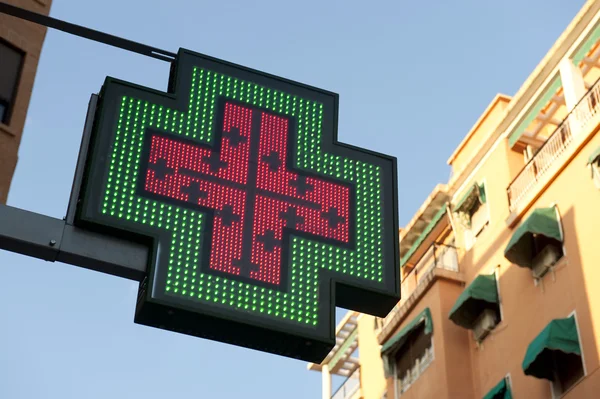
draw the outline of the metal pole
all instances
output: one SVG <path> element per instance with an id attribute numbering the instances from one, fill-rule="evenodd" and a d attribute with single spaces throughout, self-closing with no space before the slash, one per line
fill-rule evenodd
<path id="1" fill-rule="evenodd" d="M 84 230 L 69 224 L 64 220 L 54 218 L 5 205 L 0 205 L 0 249 L 6 250 L 48 261 L 65 263 L 136 281 L 142 281 L 146 273 L 150 248 L 142 244 L 135 243 L 118 238 Z"/>
<path id="2" fill-rule="evenodd" d="M 163 61 L 172 62 L 177 59 L 177 54 L 164 50 L 119 37 L 99 31 L 78 25 L 37 13 L 2 2 L 0 2 L 0 12 L 8 15 L 71 34 L 77 36 L 133 52 Z"/>
<path id="3" fill-rule="evenodd" d="M 133 280 L 140 281 L 145 277 L 150 251 L 148 246 L 114 237 L 85 230 L 73 225 L 81 180 L 94 120 L 98 96 L 92 95 L 89 103 L 72 190 L 66 217 L 62 220 L 0 204 L 0 249 L 2 249 L 53 262 L 57 261 Z"/>

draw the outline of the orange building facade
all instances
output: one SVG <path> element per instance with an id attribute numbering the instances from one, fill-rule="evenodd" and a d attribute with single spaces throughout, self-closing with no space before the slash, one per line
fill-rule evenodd
<path id="1" fill-rule="evenodd" d="M 464 398 L 600 398 L 600 290 L 595 287 L 600 284 L 600 64 L 600 2 L 589 0 L 514 96 L 497 95 L 448 160 L 453 175 L 448 182 L 437 186 L 408 224 L 400 232 L 401 281 L 402 299 L 384 320 L 351 311 L 338 327 L 336 346 L 321 364 L 308 364 L 309 369 L 323 373 L 323 399 Z M 332 389 L 332 375 L 347 378 L 338 389 Z"/>
<path id="2" fill-rule="evenodd" d="M 40 55 L 47 29 L 45 27 L 4 14 L 0 14 L 0 203 L 6 203 L 9 190 L 18 159 L 18 152 L 24 127 Z M 27 9 L 45 15 L 49 15 L 52 0 L 2 0 L 8 4 Z"/>

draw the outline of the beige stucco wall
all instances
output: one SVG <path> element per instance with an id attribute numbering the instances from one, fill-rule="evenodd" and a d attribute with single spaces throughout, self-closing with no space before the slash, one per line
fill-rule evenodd
<path id="1" fill-rule="evenodd" d="M 478 151 L 483 142 L 487 140 L 501 120 L 510 101 L 510 97 L 499 95 L 492 101 L 484 113 L 472 129 L 461 143 L 455 152 L 450 158 L 448 162 L 454 171 L 458 173 L 464 169 L 466 165 L 472 162 L 473 155 Z"/>
<path id="2" fill-rule="evenodd" d="M 468 285 L 480 273 L 497 272 L 502 321 L 480 345 L 476 345 L 470 332 L 454 325 L 448 318 L 448 312 L 464 288 L 453 282 L 437 280 L 418 302 L 396 331 L 400 329 L 426 307 L 430 307 L 434 324 L 434 361 L 402 397 L 407 399 L 418 398 L 481 398 L 505 376 L 510 375 L 514 397 L 551 398 L 551 386 L 548 381 L 526 376 L 522 369 L 522 362 L 529 344 L 552 319 L 566 317 L 575 312 L 577 320 L 587 376 L 562 397 L 567 398 L 596 398 L 600 383 L 600 349 L 598 343 L 600 336 L 600 290 L 596 289 L 600 282 L 600 253 L 598 245 L 600 234 L 600 191 L 593 184 L 587 162 L 590 153 L 600 146 L 600 122 L 581 133 L 590 140 L 574 146 L 564 153 L 573 155 L 556 160 L 565 166 L 555 173 L 549 185 L 538 187 L 540 194 L 527 205 L 529 209 L 515 222 L 511 221 L 506 189 L 524 166 L 523 154 L 510 148 L 506 138 L 501 139 L 488 155 L 474 170 L 462 188 L 452 187 L 456 192 L 455 198 L 460 197 L 473 182 L 485 182 L 490 221 L 488 226 L 470 250 L 459 249 L 460 270 Z M 548 273 L 536 287 L 530 270 L 510 263 L 504 256 L 504 250 L 514 231 L 535 208 L 549 206 L 557 204 L 560 213 L 564 239 L 565 255 L 553 272 Z M 393 397 L 394 378 L 387 378 L 388 399 Z M 403 287 L 412 292 L 416 287 L 416 282 L 410 286 L 405 283 L 411 281 L 412 273 L 406 277 Z M 440 229 L 435 229 L 427 241 L 439 240 Z M 411 293 L 404 290 L 403 301 Z M 462 243 L 460 235 L 456 240 L 460 247 Z"/>
<path id="3" fill-rule="evenodd" d="M 453 324 L 448 318 L 448 314 L 454 302 L 462 292 L 462 288 L 457 283 L 439 279 L 430 288 L 402 322 L 395 330 L 392 336 L 410 322 L 428 306 L 431 312 L 433 325 L 433 342 L 434 360 L 419 378 L 401 398 L 406 399 L 435 398 L 445 399 L 464 398 L 471 397 L 472 393 L 471 382 L 465 383 L 465 377 L 469 382 L 471 373 L 468 352 L 468 337 L 466 332 Z M 392 399 L 394 390 L 394 377 L 387 378 L 388 398 Z M 454 367 L 458 364 L 462 365 L 460 368 Z"/>
<path id="4" fill-rule="evenodd" d="M 512 180 L 511 166 L 523 162 L 520 156 L 510 150 L 505 142 L 499 144 L 475 174 L 475 180 L 486 180 L 487 195 L 490 214 L 490 224 L 470 251 L 466 251 L 460 259 L 461 270 L 469 283 L 480 273 L 491 273 L 496 267 L 499 275 L 498 281 L 503 319 L 490 336 L 485 339 L 481 348 L 471 344 L 469 348 L 472 366 L 474 397 L 481 397 L 509 372 L 511 377 L 515 397 L 528 397 L 535 398 L 550 397 L 550 382 L 523 375 L 521 364 L 528 345 L 552 319 L 566 317 L 574 311 L 577 316 L 588 377 L 565 397 L 587 398 L 600 383 L 596 371 L 599 365 L 599 354 L 597 344 L 600 328 L 600 290 L 595 289 L 600 281 L 600 253 L 597 248 L 600 235 L 600 192 L 593 184 L 586 164 L 589 154 L 600 145 L 600 137 L 597 133 L 564 169 L 534 203 L 523 219 L 536 207 L 548 207 L 555 202 L 561 214 L 566 255 L 559 263 L 554 273 L 549 273 L 542 279 L 542 284 L 535 286 L 530 270 L 513 265 L 504 258 L 503 252 L 514 230 L 507 226 L 507 219 L 509 215 L 506 188 Z"/>
<path id="5" fill-rule="evenodd" d="M 361 387 L 363 399 L 380 399 L 385 391 L 386 385 L 383 368 L 382 360 L 380 354 L 380 346 L 377 340 L 375 332 L 375 317 L 369 315 L 361 314 L 358 319 L 357 325 L 358 331 L 359 355 L 359 359 L 361 366 Z"/>

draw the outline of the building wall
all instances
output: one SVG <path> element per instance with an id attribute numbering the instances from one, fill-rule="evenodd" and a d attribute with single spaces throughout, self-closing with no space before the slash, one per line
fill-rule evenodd
<path id="1" fill-rule="evenodd" d="M 564 172 L 559 178 L 563 187 L 568 185 L 572 194 L 569 201 L 559 197 L 558 204 L 563 214 L 563 226 L 569 264 L 573 271 L 575 283 L 571 288 L 577 301 L 576 308 L 582 342 L 587 375 L 592 377 L 588 378 L 567 397 L 571 398 L 593 396 L 591 392 L 597 393 L 600 386 L 600 376 L 598 372 L 600 353 L 599 343 L 600 335 L 600 292 L 597 287 L 600 282 L 600 253 L 598 249 L 598 237 L 600 237 L 600 210 L 598 206 L 600 202 L 600 191 L 592 184 L 589 171 L 585 165 L 589 153 L 600 146 L 600 135 L 597 131 L 595 136 L 582 150 L 580 154 Z M 565 195 L 556 188 L 549 195 Z M 596 126 L 598 132 L 600 126 Z"/>
<path id="2" fill-rule="evenodd" d="M 533 285 L 533 280 L 529 271 L 510 264 L 504 257 L 503 251 L 513 232 L 507 228 L 505 221 L 509 215 L 506 188 L 515 176 L 524 164 L 523 157 L 510 150 L 506 139 L 502 139 L 474 174 L 472 181 L 486 181 L 486 195 L 490 218 L 488 227 L 478 238 L 474 246 L 469 251 L 464 251 L 459 261 L 461 270 L 465 275 L 468 285 L 478 274 L 489 274 L 497 270 L 499 277 L 497 281 L 500 298 L 502 320 L 489 336 L 484 341 L 478 348 L 471 339 L 469 349 L 472 365 L 474 398 L 482 397 L 506 375 L 510 372 L 514 386 L 518 386 L 519 380 L 518 376 L 523 374 L 519 368 L 529 341 L 544 327 L 531 326 L 529 320 L 537 307 L 543 307 L 541 301 L 536 297 L 537 289 Z M 532 392 L 533 397 L 544 397 L 541 392 Z"/>
<path id="3" fill-rule="evenodd" d="M 500 140 L 482 163 L 476 166 L 472 172 L 472 178 L 468 180 L 460 187 L 455 187 L 458 198 L 475 183 L 485 183 L 486 199 L 489 215 L 489 224 L 477 239 L 475 245 L 469 250 L 463 251 L 459 257 L 462 272 L 466 274 L 467 280 L 471 280 L 475 275 L 479 273 L 481 268 L 494 262 L 498 262 L 500 258 L 494 259 L 493 255 L 496 253 L 497 240 L 509 239 L 511 233 L 507 230 L 505 221 L 509 214 L 507 203 L 507 197 L 506 188 L 524 165 L 523 155 L 511 150 L 506 140 Z M 463 235 L 457 231 L 457 241 L 460 247 L 464 248 Z"/>
<path id="4" fill-rule="evenodd" d="M 507 140 L 502 140 L 474 174 L 473 181 L 486 180 L 487 196 L 491 222 L 471 250 L 465 251 L 460 259 L 460 267 L 469 283 L 480 273 L 490 273 L 497 269 L 502 321 L 483 342 L 482 346 L 469 345 L 473 369 L 474 398 L 481 397 L 500 381 L 506 374 L 510 373 L 514 394 L 520 397 L 550 397 L 550 382 L 523 375 L 521 364 L 528 345 L 552 319 L 566 317 L 576 310 L 588 376 L 597 370 L 599 354 L 596 341 L 600 335 L 600 291 L 594 289 L 600 280 L 600 254 L 597 249 L 597 240 L 600 235 L 600 191 L 595 188 L 586 165 L 589 154 L 600 145 L 600 136 L 596 135 L 576 156 L 532 205 L 531 210 L 556 204 L 561 214 L 565 240 L 566 255 L 557 265 L 555 273 L 548 273 L 536 287 L 530 270 L 513 265 L 504 258 L 504 250 L 514 231 L 506 226 L 509 215 L 506 188 L 515 176 L 514 169 L 520 170 L 524 166 L 523 156 L 509 149 Z M 591 392 L 591 386 L 598 386 L 599 375 L 587 379 L 569 393 L 568 397 L 578 398 L 585 397 L 582 391 Z"/>
<path id="5" fill-rule="evenodd" d="M 357 323 L 358 333 L 359 359 L 361 367 L 361 387 L 363 399 L 380 399 L 384 393 L 386 388 L 386 383 L 380 351 L 381 346 L 378 343 L 375 332 L 375 317 L 370 315 L 361 314 L 358 319 Z"/>
<path id="6" fill-rule="evenodd" d="M 448 319 L 448 315 L 454 302 L 462 291 L 462 287 L 455 282 L 438 279 L 422 297 L 390 336 L 392 337 L 415 318 L 421 312 L 426 308 L 430 308 L 433 326 L 433 344 L 434 360 L 424 372 L 411 386 L 409 390 L 402 395 L 402 399 L 440 398 L 438 399 L 468 398 L 472 396 L 470 360 L 468 354 L 468 335 Z M 395 388 L 394 377 L 390 375 L 387 379 L 387 390 L 389 399 L 394 399 L 393 393 Z"/>
<path id="7" fill-rule="evenodd" d="M 450 321 L 448 316 L 455 302 L 462 292 L 464 287 L 454 283 L 443 280 L 436 282 L 439 286 L 441 318 L 441 327 L 442 342 L 439 349 L 444 351 L 446 360 L 445 368 L 446 378 L 448 382 L 447 389 L 448 398 L 468 398 L 473 397 L 472 378 L 473 369 L 468 355 L 470 347 L 474 346 L 474 342 L 470 339 L 470 335 Z"/>
<path id="8" fill-rule="evenodd" d="M 455 172 L 459 172 L 472 161 L 472 157 L 480 147 L 489 137 L 502 118 L 504 117 L 505 111 L 510 101 L 509 97 L 498 94 L 490 104 L 483 114 L 452 155 L 448 161 Z"/>
<path id="9" fill-rule="evenodd" d="M 600 336 L 600 290 L 595 289 L 600 280 L 600 252 L 596 249 L 600 230 L 600 191 L 593 184 L 587 162 L 589 155 L 600 146 L 600 123 L 588 128 L 589 139 L 556 175 L 553 181 L 530 205 L 529 211 L 511 226 L 506 189 L 524 165 L 523 155 L 509 147 L 507 138 L 501 139 L 484 160 L 474 170 L 462 189 L 457 187 L 455 197 L 461 197 L 463 192 L 475 182 L 485 182 L 490 219 L 488 226 L 470 250 L 459 250 L 460 271 L 468 284 L 479 274 L 497 273 L 502 320 L 480 346 L 475 343 L 470 332 L 455 325 L 448 318 L 449 311 L 464 288 L 456 284 L 442 280 L 436 281 L 390 336 L 390 338 L 426 307 L 430 307 L 434 326 L 434 361 L 402 397 L 407 398 L 481 398 L 504 377 L 509 374 L 514 397 L 551 398 L 551 384 L 547 381 L 524 375 L 522 362 L 528 346 L 551 320 L 566 317 L 575 312 L 578 325 L 587 376 L 562 397 L 567 398 L 594 398 L 600 385 L 600 350 L 597 343 Z M 504 256 L 504 251 L 516 227 L 536 208 L 549 206 L 557 204 L 561 217 L 566 256 L 536 286 L 530 270 L 510 263 Z M 414 275 L 414 270 L 403 279 L 403 303 L 417 288 L 416 279 L 411 286 L 406 285 Z M 437 227 L 424 243 L 423 248 L 441 238 Z M 388 399 L 394 396 L 394 377 L 387 378 Z M 461 241 L 459 232 L 456 241 Z"/>
<path id="10" fill-rule="evenodd" d="M 5 203 L 17 162 L 18 150 L 22 135 L 42 46 L 46 35 L 46 28 L 26 21 L 0 13 L 0 38 L 25 53 L 25 57 L 19 82 L 10 124 L 6 125 L 0 122 L 0 203 Z M 4 2 L 42 14 L 49 14 L 52 0 L 3 0 Z"/>
<path id="11" fill-rule="evenodd" d="M 525 375 L 521 363 L 529 345 L 551 320 L 576 315 L 586 376 L 561 397 L 568 398 L 597 398 L 600 385 L 600 347 L 600 291 L 596 288 L 600 282 L 598 239 L 600 232 L 600 191 L 594 186 L 587 163 L 589 155 L 600 146 L 600 115 L 578 136 L 586 138 L 580 145 L 577 137 L 561 156 L 555 158 L 545 177 L 538 180 L 516 212 L 510 211 L 507 189 L 526 164 L 523 154 L 524 145 L 519 143 L 511 148 L 508 129 L 501 133 L 486 155 L 474 164 L 473 155 L 484 142 L 497 133 L 508 108 L 504 103 L 495 118 L 489 118 L 494 112 L 494 102 L 448 161 L 460 176 L 460 186 L 451 182 L 448 189 L 452 194 L 452 203 L 456 203 L 475 183 L 485 183 L 489 222 L 471 249 L 467 249 L 460 229 L 454 231 L 459 252 L 459 268 L 468 286 L 479 274 L 496 273 L 502 320 L 479 346 L 474 341 L 471 332 L 456 326 L 448 320 L 448 313 L 463 288 L 440 280 L 435 283 L 402 324 L 407 322 L 426 306 L 430 306 L 434 323 L 434 339 L 435 361 L 401 398 L 451 397 L 481 398 L 508 375 L 514 397 L 552 398 L 550 381 Z M 530 270 L 511 264 L 504 256 L 504 251 L 515 230 L 534 209 L 556 205 L 561 216 L 565 255 L 537 285 Z M 388 378 L 388 398 L 394 397 L 394 380 Z M 427 245 L 415 252 L 415 264 Z M 565 118 L 567 109 L 554 115 L 558 119 Z M 549 125 L 545 128 L 549 136 L 557 127 Z M 412 271 L 403 274 L 405 281 L 410 281 Z M 435 240 L 437 234 L 432 234 L 426 241 Z M 403 296 L 411 295 L 404 290 Z"/>
<path id="12" fill-rule="evenodd" d="M 439 286 L 434 285 L 421 299 L 407 316 L 402 324 L 400 324 L 391 335 L 392 337 L 426 308 L 429 307 L 431 311 L 433 326 L 433 342 L 434 360 L 419 378 L 402 397 L 406 399 L 429 398 L 438 398 L 443 399 L 448 397 L 445 388 L 448 381 L 446 376 L 444 367 L 445 361 L 445 354 L 443 348 L 441 311 L 439 297 Z M 394 377 L 387 377 L 387 386 L 388 398 L 393 398 L 393 393 L 395 389 Z M 431 384 L 430 381 L 436 381 L 436 384 Z"/>
<path id="13" fill-rule="evenodd" d="M 520 328 L 512 334 L 519 347 L 521 360 L 528 344 L 552 318 L 566 317 L 575 310 L 587 374 L 595 377 L 586 379 L 572 390 L 567 397 L 577 398 L 586 397 L 585 392 L 592 392 L 591 386 L 598 386 L 600 377 L 596 372 L 599 366 L 598 338 L 600 338 L 600 294 L 596 288 L 600 280 L 600 272 L 598 268 L 600 257 L 597 246 L 600 229 L 600 192 L 593 184 L 586 165 L 589 153 L 600 145 L 600 135 L 596 135 L 569 164 L 535 203 L 538 208 L 555 202 L 561 215 L 566 256 L 558 265 L 554 274 L 550 273 L 544 277 L 542 286 L 535 287 L 531 284 L 523 289 L 518 298 L 507 296 L 507 300 L 511 301 L 510 307 L 526 328 Z M 549 383 L 515 372 L 515 384 L 517 392 L 534 394 L 538 392 L 549 392 Z M 521 271 L 521 280 L 532 281 L 531 277 L 522 275 L 526 270 L 513 271 L 513 265 L 505 275 L 514 274 L 513 279 L 518 279 L 517 272 Z M 596 131 L 600 128 L 595 126 Z"/>

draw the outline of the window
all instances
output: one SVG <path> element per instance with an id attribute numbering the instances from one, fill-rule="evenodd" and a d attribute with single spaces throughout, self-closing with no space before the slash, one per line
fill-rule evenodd
<path id="1" fill-rule="evenodd" d="M 554 398 L 560 397 L 577 384 L 585 375 L 582 347 L 579 338 L 579 332 L 574 314 L 566 318 L 553 319 L 546 326 L 530 343 L 525 354 L 522 364 L 524 374 L 535 378 L 549 380 Z"/>
<path id="2" fill-rule="evenodd" d="M 596 188 L 600 189 L 600 147 L 597 147 L 589 156 L 587 163 L 587 166 L 591 169 L 593 182 Z"/>
<path id="3" fill-rule="evenodd" d="M 454 211 L 461 227 L 463 231 L 464 245 L 467 250 L 473 246 L 477 238 L 485 229 L 489 222 L 489 217 L 488 208 L 486 200 L 486 191 L 483 183 L 480 185 L 475 183 L 471 188 L 457 204 Z"/>
<path id="4" fill-rule="evenodd" d="M 564 254 L 562 242 L 555 238 L 540 234 L 533 234 L 532 245 L 533 245 L 531 263 L 532 274 L 535 279 L 542 279 L 547 273 L 553 267 L 557 264 L 559 260 L 563 258 Z"/>
<path id="5" fill-rule="evenodd" d="M 593 162 L 592 162 L 590 166 L 592 171 L 592 176 L 594 184 L 596 188 L 600 189 L 600 157 Z"/>
<path id="6" fill-rule="evenodd" d="M 552 359 L 554 364 L 554 379 L 552 382 L 552 390 L 555 397 L 559 397 L 575 385 L 578 381 L 584 377 L 584 370 L 581 356 L 571 353 L 566 353 L 557 351 L 553 353 Z"/>
<path id="7" fill-rule="evenodd" d="M 472 330 L 473 336 L 476 342 L 481 343 L 497 325 L 501 319 L 499 298 L 496 277 L 495 273 L 478 275 L 465 289 L 457 299 L 449 314 L 449 318 L 456 324 L 464 328 Z"/>
<path id="8" fill-rule="evenodd" d="M 410 334 L 405 343 L 402 350 L 398 352 L 395 356 L 396 375 L 398 391 L 398 395 L 401 395 L 409 389 L 411 385 L 415 382 L 431 363 L 433 359 L 432 333 L 425 334 L 425 325 L 422 323 L 419 327 L 415 328 Z"/>
<path id="9" fill-rule="evenodd" d="M 0 59 L 3 61 L 0 64 L 0 122 L 8 125 L 13 111 L 15 98 L 20 76 L 24 57 L 24 53 L 5 42 L 0 40 Z"/>
<path id="10" fill-rule="evenodd" d="M 564 256 L 563 245 L 563 236 L 561 223 L 557 208 L 554 205 L 546 208 L 536 208 L 518 228 L 514 232 L 504 252 L 505 258 L 517 266 L 531 268 L 534 279 L 540 279 Z"/>
<path id="11" fill-rule="evenodd" d="M 562 242 L 554 238 L 546 236 L 542 234 L 533 234 L 533 263 L 536 263 L 535 259 L 549 249 L 546 248 L 550 247 L 554 248 L 552 252 L 556 252 L 557 256 L 553 261 L 553 264 L 562 258 L 563 255 Z"/>
<path id="12" fill-rule="evenodd" d="M 488 210 L 486 204 L 482 204 L 481 202 L 477 201 L 473 207 L 469 210 L 471 229 L 470 229 L 474 237 L 477 237 L 483 230 L 487 224 L 489 220 L 488 215 Z"/>

